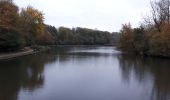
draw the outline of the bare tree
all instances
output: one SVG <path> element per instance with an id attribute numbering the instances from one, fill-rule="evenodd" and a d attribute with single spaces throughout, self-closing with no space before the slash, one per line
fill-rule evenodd
<path id="1" fill-rule="evenodd" d="M 151 18 L 153 23 L 158 30 L 158 31 L 162 31 L 160 29 L 160 26 L 164 23 L 170 23 L 170 0 L 158 0 L 160 1 L 154 0 L 156 1 L 152 1 L 151 4 L 151 15 L 152 13 Z"/>

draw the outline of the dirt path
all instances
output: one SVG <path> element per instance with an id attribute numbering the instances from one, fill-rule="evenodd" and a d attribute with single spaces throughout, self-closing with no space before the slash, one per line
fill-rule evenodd
<path id="1" fill-rule="evenodd" d="M 11 53 L 5 54 L 0 54 L 0 60 L 3 60 L 15 58 L 21 56 L 32 54 L 34 53 L 34 50 L 30 49 L 28 50 L 26 50 L 18 52 Z"/>

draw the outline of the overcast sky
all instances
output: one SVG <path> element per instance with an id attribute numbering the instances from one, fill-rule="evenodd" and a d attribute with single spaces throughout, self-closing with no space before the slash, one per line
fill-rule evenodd
<path id="1" fill-rule="evenodd" d="M 25 7 L 29 5 L 33 6 L 33 7 L 38 9 L 44 13 L 45 15 L 45 23 L 48 24 L 58 27 L 60 26 L 71 27 L 69 28 L 76 27 L 83 27 L 95 29 L 96 28 L 100 30 L 113 32 L 121 30 L 120 29 L 122 24 L 126 23 L 131 22 L 131 25 L 134 27 L 138 26 L 141 21 L 142 21 L 144 16 L 148 14 L 150 5 L 149 6 L 150 0 L 14 0 L 16 4 L 20 6 L 21 7 Z"/>

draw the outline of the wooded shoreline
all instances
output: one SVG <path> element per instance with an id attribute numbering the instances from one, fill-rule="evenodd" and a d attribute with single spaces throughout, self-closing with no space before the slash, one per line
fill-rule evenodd
<path id="1" fill-rule="evenodd" d="M 30 47 L 26 47 L 28 48 L 24 50 L 20 50 L 12 52 L 6 52 L 0 53 L 0 61 L 14 59 L 19 57 L 33 54 L 41 52 L 47 51 L 53 48 L 54 47 L 72 47 L 70 46 L 79 47 L 93 47 L 97 46 L 95 47 L 100 46 L 114 46 L 112 45 L 51 45 L 49 46 L 40 46 Z"/>

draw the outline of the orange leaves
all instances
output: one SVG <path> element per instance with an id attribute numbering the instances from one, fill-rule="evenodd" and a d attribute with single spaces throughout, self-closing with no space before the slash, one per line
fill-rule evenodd
<path id="1" fill-rule="evenodd" d="M 20 17 L 23 24 L 23 29 L 27 29 L 24 31 L 28 31 L 25 33 L 29 33 L 29 36 L 34 42 L 38 40 L 41 40 L 42 35 L 43 37 L 44 31 L 44 27 L 45 29 L 44 22 L 44 18 L 43 13 L 34 8 L 29 6 L 30 7 L 28 7 L 24 9 L 23 8 L 20 14 Z"/>
<path id="2" fill-rule="evenodd" d="M 132 29 L 130 24 L 125 24 L 124 26 L 123 24 L 121 31 L 121 35 L 120 39 L 119 48 L 124 51 L 133 51 L 134 47 L 133 49 L 133 40 L 134 38 L 133 29 Z"/>
<path id="3" fill-rule="evenodd" d="M 19 18 L 18 19 L 19 16 L 18 11 L 18 7 L 12 3 L 6 2 L 4 1 L 3 3 L 1 0 L 0 5 L 0 27 L 3 28 L 7 28 L 7 29 L 15 27 Z"/>
<path id="4" fill-rule="evenodd" d="M 26 19 L 25 20 L 31 23 L 31 22 L 35 24 L 39 24 L 43 23 L 44 19 L 43 13 L 39 11 L 38 10 L 33 8 L 30 6 L 29 5 L 26 9 L 22 9 L 21 14 L 22 17 Z"/>

